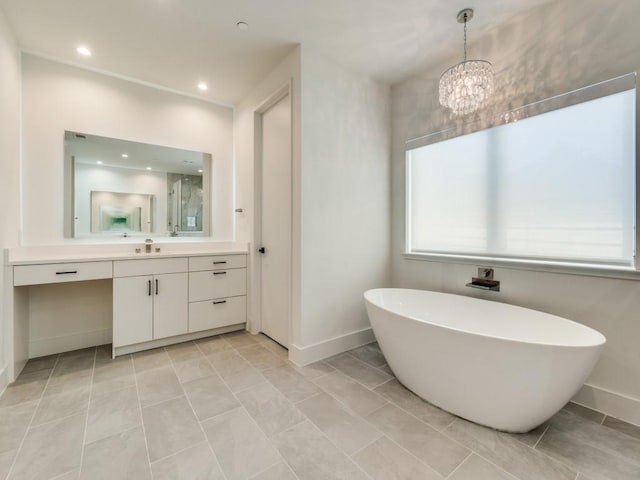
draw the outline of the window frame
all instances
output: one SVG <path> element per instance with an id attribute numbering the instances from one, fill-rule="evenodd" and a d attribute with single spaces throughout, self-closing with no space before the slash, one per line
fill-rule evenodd
<path id="1" fill-rule="evenodd" d="M 640 144 L 638 118 L 638 105 L 640 101 L 637 90 L 637 74 L 634 72 L 523 106 L 505 113 L 496 119 L 482 122 L 464 124 L 410 140 L 405 143 L 405 237 L 403 258 L 411 260 L 479 265 L 491 265 L 522 270 L 527 270 L 640 280 L 640 264 L 638 260 L 640 214 L 640 165 L 639 158 Z M 427 252 L 411 250 L 411 172 L 410 151 L 428 145 L 523 119 L 632 89 L 636 90 L 635 99 L 635 165 L 634 252 L 631 266 L 595 263 L 538 257 L 521 257 L 443 252 L 431 251 Z"/>

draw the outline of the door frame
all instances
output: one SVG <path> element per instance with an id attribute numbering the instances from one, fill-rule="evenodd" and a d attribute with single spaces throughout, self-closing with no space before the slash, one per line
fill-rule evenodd
<path id="1" fill-rule="evenodd" d="M 262 149 L 263 143 L 263 114 L 285 97 L 289 96 L 290 143 L 289 147 L 291 179 L 293 179 L 293 94 L 292 81 L 290 80 L 277 89 L 255 108 L 253 117 L 254 127 L 254 223 L 254 244 L 250 254 L 255 257 L 254 268 L 254 315 L 254 322 L 252 322 L 255 332 L 262 332 L 262 264 L 260 255 L 257 250 L 262 244 L 262 197 L 263 167 Z M 293 249 L 293 181 L 289 184 L 290 194 L 290 227 L 289 236 L 291 245 L 288 296 L 289 300 L 287 308 L 288 339 L 290 344 L 285 347 L 290 348 L 293 340 L 292 315 Z"/>

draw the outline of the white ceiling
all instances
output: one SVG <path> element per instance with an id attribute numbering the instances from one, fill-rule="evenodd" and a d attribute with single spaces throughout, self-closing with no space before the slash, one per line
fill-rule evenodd
<path id="1" fill-rule="evenodd" d="M 280 61 L 298 44 L 308 46 L 350 69 L 389 83 L 394 83 L 428 66 L 430 62 L 455 48 L 462 50 L 462 28 L 455 20 L 456 12 L 465 7 L 476 8 L 476 16 L 469 26 L 471 48 L 473 37 L 515 15 L 552 0 L 107 0 L 0 0 L 0 7 L 5 13 L 22 49 L 29 52 L 118 74 L 234 106 Z M 94 55 L 86 59 L 78 56 L 74 49 L 81 44 L 89 45 Z M 201 79 L 209 84 L 209 91 L 203 94 L 195 88 Z M 236 29 L 237 21 L 245 21 L 251 26 L 246 32 Z"/>

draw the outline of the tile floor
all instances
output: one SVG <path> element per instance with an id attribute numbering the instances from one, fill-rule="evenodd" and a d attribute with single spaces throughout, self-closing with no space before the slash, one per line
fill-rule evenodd
<path id="1" fill-rule="evenodd" d="M 541 480 L 640 480 L 640 429 L 571 403 L 538 430 L 522 435 L 500 433 L 459 419 L 417 398 L 396 381 L 375 343 L 305 368 L 298 368 L 286 360 L 286 351 L 266 337 L 239 332 L 112 359 L 108 345 L 31 360 L 18 380 L 0 398 L 0 479 L 125 479 L 304 480 L 308 479 Z"/>

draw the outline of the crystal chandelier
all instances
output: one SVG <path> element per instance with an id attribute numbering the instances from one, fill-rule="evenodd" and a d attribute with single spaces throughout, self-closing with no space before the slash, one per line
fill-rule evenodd
<path id="1" fill-rule="evenodd" d="M 453 66 L 444 72 L 440 78 L 439 87 L 439 100 L 442 105 L 452 110 L 455 115 L 465 115 L 475 111 L 492 95 L 494 86 L 492 65 L 488 62 L 483 60 L 467 60 L 467 22 L 473 18 L 473 10 L 468 8 L 458 12 L 457 19 L 459 23 L 464 23 L 464 61 Z"/>

